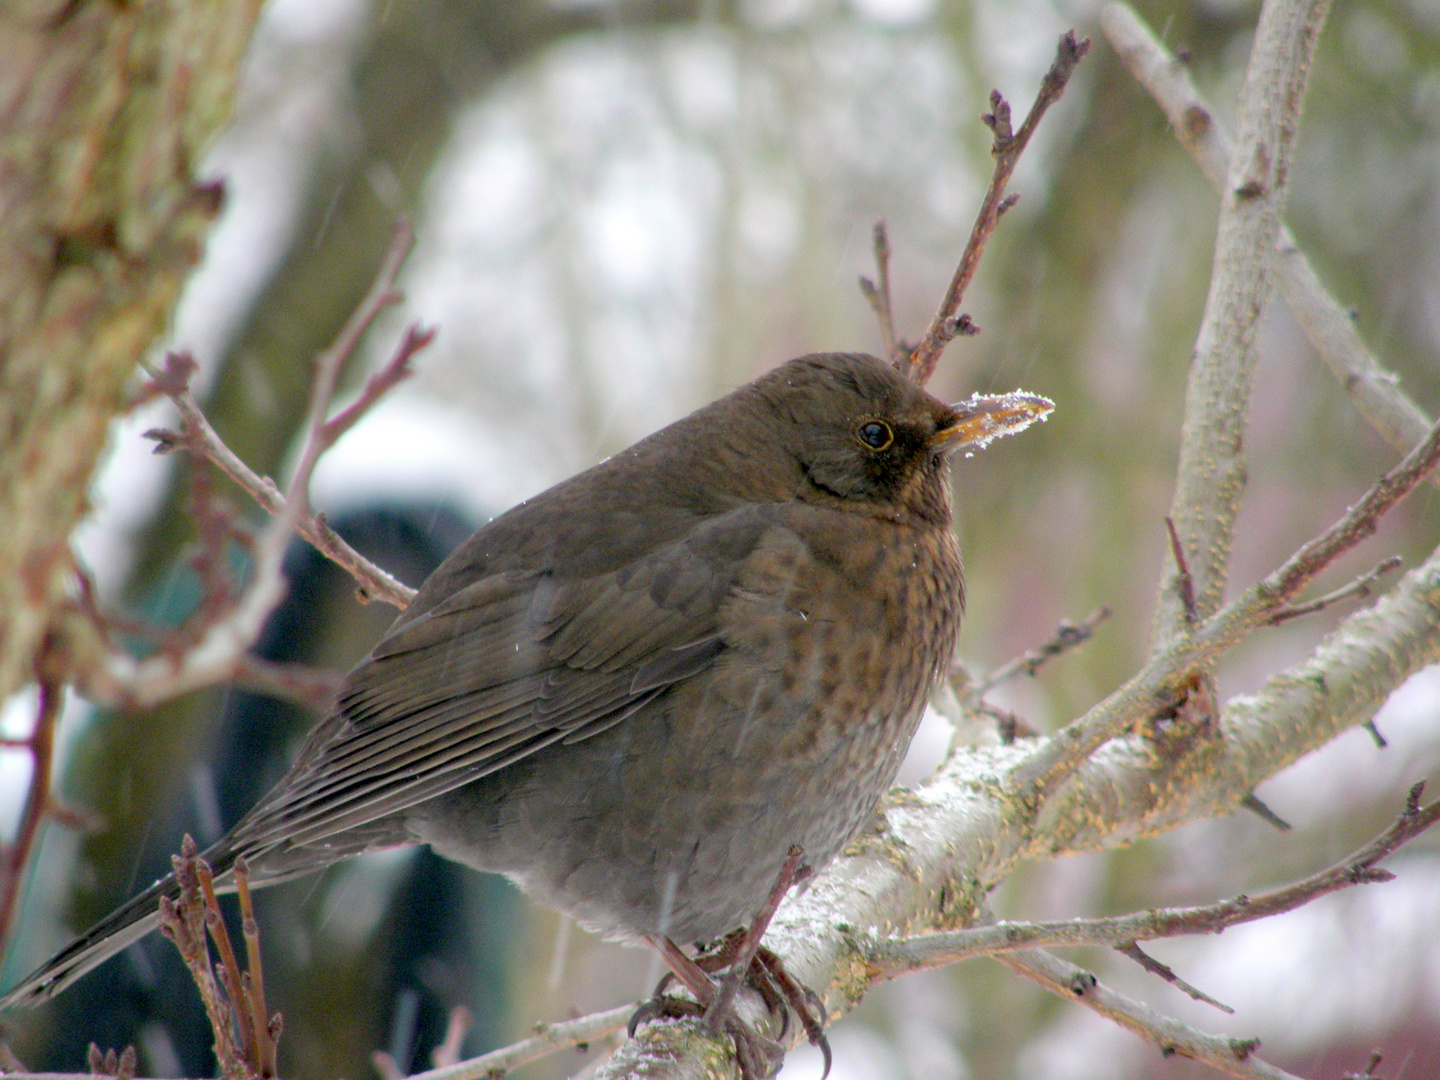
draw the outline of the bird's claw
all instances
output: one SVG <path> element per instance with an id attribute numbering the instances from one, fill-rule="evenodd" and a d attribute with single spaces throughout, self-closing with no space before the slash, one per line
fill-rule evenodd
<path id="1" fill-rule="evenodd" d="M 710 1020 L 707 1007 L 688 998 L 665 996 L 664 992 L 675 979 L 669 972 L 657 984 L 654 996 L 639 1007 L 629 1021 L 629 1033 L 632 1039 L 641 1024 L 663 1019 L 709 1019 L 712 1031 L 730 1036 L 735 1045 L 742 1080 L 757 1080 L 777 1074 L 784 1055 L 783 1042 L 788 1032 L 792 1012 L 798 1017 L 810 1044 L 821 1050 L 824 1064 L 823 1080 L 829 1073 L 832 1061 L 831 1049 L 823 1031 L 827 1011 L 819 995 L 790 976 L 774 953 L 761 947 L 752 957 L 744 982 L 757 993 L 781 1028 L 775 1040 L 761 1034 L 731 1011 Z M 694 964 L 709 975 L 723 971 L 734 958 L 736 942 L 727 938 L 715 951 L 695 957 Z"/>

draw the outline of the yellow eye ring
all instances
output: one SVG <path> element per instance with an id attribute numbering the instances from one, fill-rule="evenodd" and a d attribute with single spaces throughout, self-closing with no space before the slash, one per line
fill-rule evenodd
<path id="1" fill-rule="evenodd" d="M 890 426 L 882 421 L 871 420 L 861 424 L 856 433 L 858 439 L 868 448 L 877 451 L 887 450 L 894 441 L 894 433 Z"/>

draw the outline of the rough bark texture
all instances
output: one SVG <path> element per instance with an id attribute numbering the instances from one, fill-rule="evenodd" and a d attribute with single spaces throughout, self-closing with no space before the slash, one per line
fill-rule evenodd
<path id="1" fill-rule="evenodd" d="M 123 406 L 127 382 L 166 321 L 220 202 L 220 191 L 193 185 L 190 165 L 229 113 L 239 65 L 259 11 L 258 0 L 218 4 L 187 0 L 161 0 L 125 5 L 93 1 L 16 4 L 0 15 L 4 62 L 0 67 L 0 357 L 0 536 L 0 701 L 28 683 L 72 591 L 68 539 L 87 509 L 87 492 L 111 420 Z M 50 655 L 64 655 L 53 640 Z"/>

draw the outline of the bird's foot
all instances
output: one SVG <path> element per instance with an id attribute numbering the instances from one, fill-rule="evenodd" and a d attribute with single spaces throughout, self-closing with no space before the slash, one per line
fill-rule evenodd
<path id="1" fill-rule="evenodd" d="M 732 1012 L 718 1024 L 709 1024 L 718 1034 L 728 1035 L 733 1042 L 742 1080 L 759 1080 L 773 1076 L 778 1072 L 784 1056 L 783 1044 L 760 1033 Z M 629 1020 L 629 1033 L 632 1038 L 641 1024 L 662 1019 L 705 1019 L 706 1007 L 689 999 L 665 995 L 657 991 L 656 995 L 639 1007 Z"/>
<path id="2" fill-rule="evenodd" d="M 772 1076 L 778 1071 L 784 1052 L 782 1043 L 788 1030 L 791 1010 L 799 1018 L 809 1042 L 821 1050 L 827 1076 L 831 1066 L 831 1052 L 823 1031 L 826 1012 L 819 996 L 787 974 L 778 956 L 759 944 L 785 893 L 813 872 L 800 864 L 802 850 L 792 847 L 774 888 L 751 926 L 731 933 L 712 951 L 692 959 L 666 936 L 646 938 L 671 970 L 656 987 L 655 996 L 630 1018 L 631 1036 L 641 1023 L 661 1018 L 699 1017 L 718 1033 L 729 1034 L 734 1042 L 743 1080 Z M 733 1002 L 742 984 L 753 988 L 780 1025 L 779 1041 L 762 1036 L 736 1014 Z M 663 996 L 672 979 L 679 981 L 694 997 L 695 1001 Z M 712 975 L 724 971 L 718 982 Z"/>

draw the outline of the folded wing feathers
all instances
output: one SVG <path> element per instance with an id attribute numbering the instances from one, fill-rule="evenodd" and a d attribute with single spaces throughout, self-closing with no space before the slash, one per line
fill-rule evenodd
<path id="1" fill-rule="evenodd" d="M 478 581 L 397 630 L 374 650 L 371 661 L 356 671 L 338 701 L 343 715 L 323 724 L 300 756 L 306 770 L 259 805 L 235 831 L 235 844 L 249 853 L 312 843 L 459 787 L 558 741 L 575 743 L 618 724 L 672 685 L 709 668 L 726 648 L 716 626 L 720 608 L 734 580 L 717 580 L 709 561 L 681 542 L 619 572 L 582 582 L 561 582 L 537 573 L 501 573 Z M 752 522 L 740 530 L 739 542 L 753 545 L 758 535 Z"/>

